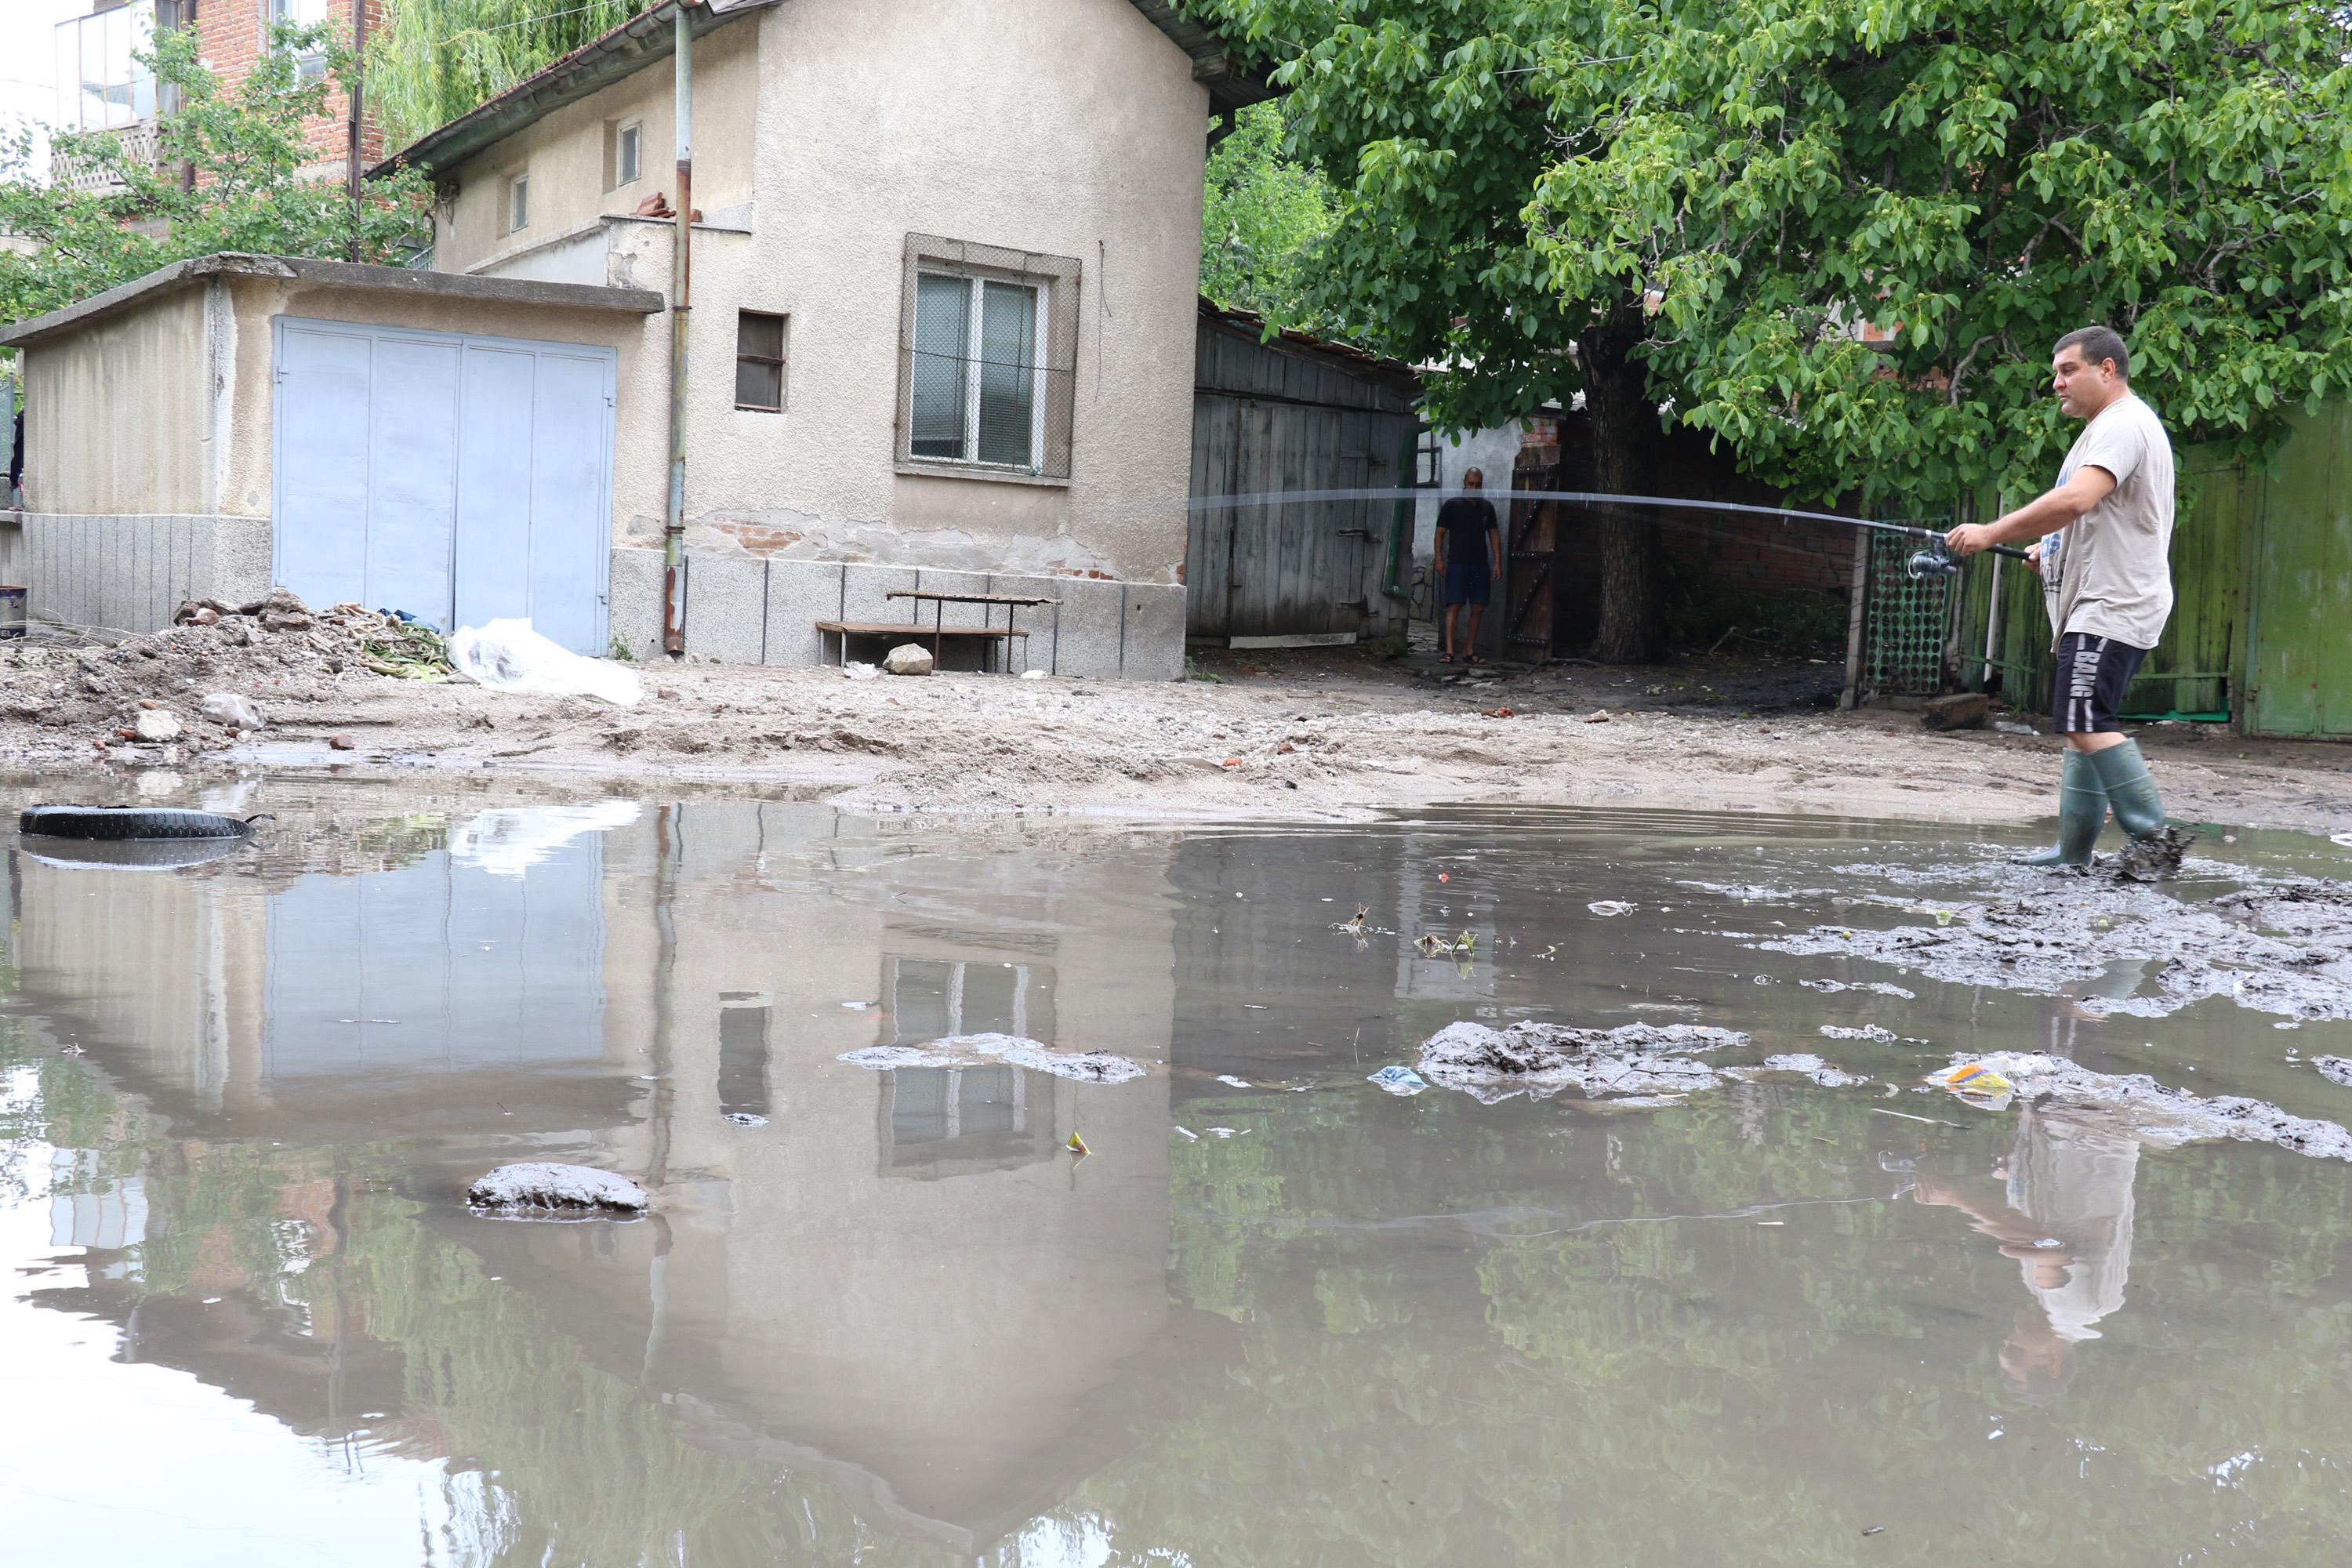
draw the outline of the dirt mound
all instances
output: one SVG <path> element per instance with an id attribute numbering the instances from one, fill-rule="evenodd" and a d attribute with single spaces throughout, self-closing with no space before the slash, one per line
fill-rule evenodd
<path id="1" fill-rule="evenodd" d="M 24 739 L 101 752 L 143 743 L 187 752 L 224 749 L 240 735 L 234 704 L 204 705 L 205 697 L 223 692 L 247 698 L 268 722 L 273 703 L 319 700 L 345 680 L 383 681 L 389 676 L 447 679 L 446 665 L 437 663 L 438 639 L 427 629 L 349 604 L 316 612 L 291 593 L 278 588 L 265 599 L 236 606 L 207 600 L 182 605 L 173 627 L 108 647 L 71 648 L 29 641 L 0 656 L 0 719 L 43 731 Z M 175 725 L 141 715 L 169 714 Z"/>

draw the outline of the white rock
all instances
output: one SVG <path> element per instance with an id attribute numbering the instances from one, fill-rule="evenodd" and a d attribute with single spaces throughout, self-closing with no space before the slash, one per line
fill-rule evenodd
<path id="1" fill-rule="evenodd" d="M 223 724 L 240 731 L 255 731 L 264 727 L 265 721 L 256 705 L 243 695 L 230 692 L 215 692 L 204 698 L 200 706 L 205 715 Z"/>
<path id="2" fill-rule="evenodd" d="M 1048 671 L 1041 668 L 1024 670 L 1019 678 L 1024 679 L 1044 679 L 1048 678 Z"/>
<path id="3" fill-rule="evenodd" d="M 651 1199 L 642 1187 L 625 1177 L 593 1168 L 551 1163 L 529 1162 L 499 1166 L 477 1180 L 468 1190 L 469 1201 L 481 1207 L 505 1209 L 605 1210 L 637 1212 L 648 1208 Z"/>
<path id="4" fill-rule="evenodd" d="M 918 645 L 910 643 L 900 645 L 889 650 L 884 659 L 882 668 L 889 674 L 908 676 L 928 675 L 933 672 L 934 663 L 932 652 Z"/>
<path id="5" fill-rule="evenodd" d="M 139 741 L 152 742 L 167 742 L 177 738 L 183 733 L 183 726 L 178 717 L 165 709 L 141 710 L 133 719 L 131 727 Z"/>

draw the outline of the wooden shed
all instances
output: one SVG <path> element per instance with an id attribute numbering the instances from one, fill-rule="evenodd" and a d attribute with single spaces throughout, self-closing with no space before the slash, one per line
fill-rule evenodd
<path id="1" fill-rule="evenodd" d="M 1412 457 L 1419 426 L 1419 379 L 1409 366 L 1286 331 L 1267 341 L 1261 317 L 1200 301 L 1196 343 L 1191 515 L 1185 571 L 1188 636 L 1261 647 L 1401 637 L 1409 605 L 1402 575 L 1411 543 Z M 1222 499 L 1369 489 L 1397 489 L 1398 499 L 1202 504 Z"/>

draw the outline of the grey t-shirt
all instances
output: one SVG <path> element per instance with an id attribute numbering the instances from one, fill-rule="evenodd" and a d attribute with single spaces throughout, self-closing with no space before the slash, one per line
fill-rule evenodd
<path id="1" fill-rule="evenodd" d="M 2084 466 L 2097 466 L 2115 477 L 2116 487 L 2104 500 L 2063 530 L 2057 614 L 2053 618 L 2053 631 L 2110 637 L 2145 650 L 2158 643 L 2175 601 L 2168 571 L 2168 547 L 2175 519 L 2175 466 L 2168 436 L 2153 411 L 2138 396 L 2126 394 L 2093 418 L 2073 446 L 2061 468 L 2058 484 L 2064 485 Z"/>

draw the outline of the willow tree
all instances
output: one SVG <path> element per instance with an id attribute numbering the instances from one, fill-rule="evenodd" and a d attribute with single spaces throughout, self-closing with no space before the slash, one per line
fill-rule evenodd
<path id="1" fill-rule="evenodd" d="M 2284 439 L 2285 410 L 2352 384 L 2347 257 L 2352 246 L 2352 28 L 2340 10 L 2248 0 L 1954 0 L 1854 6 L 1817 0 L 1687 0 L 1572 6 L 1536 0 L 1192 0 L 1192 9 L 1281 62 L 1275 79 L 1293 94 L 1293 150 L 1324 166 L 1346 203 L 1318 286 L 1319 307 L 1398 355 L 1446 366 L 1431 378 L 1430 412 L 1451 426 L 1496 425 L 1580 392 L 1591 413 L 1602 488 L 1651 494 L 1660 421 L 1675 418 L 1715 434 L 1759 477 L 1806 495 L 1929 510 L 1986 483 L 2047 484 L 2063 433 L 2045 391 L 2049 344 L 2068 328 L 2102 321 L 2130 339 L 2134 380 L 2181 439 L 2219 441 L 2258 458 Z M 1657 651 L 1655 521 L 1618 507 L 1600 525 L 1601 656 L 1628 661 Z"/>
<path id="2" fill-rule="evenodd" d="M 369 101 L 390 143 L 399 147 L 496 96 L 553 60 L 627 20 L 651 0 L 399 0 L 372 34 L 367 60 Z"/>

